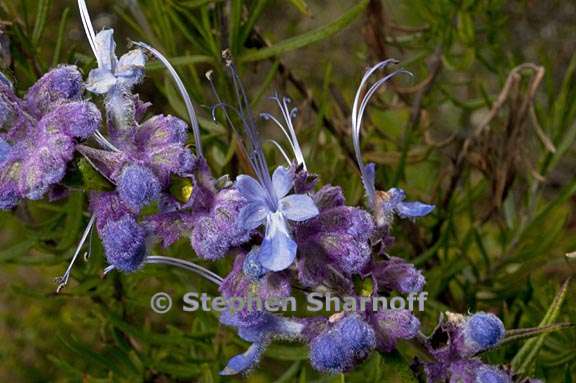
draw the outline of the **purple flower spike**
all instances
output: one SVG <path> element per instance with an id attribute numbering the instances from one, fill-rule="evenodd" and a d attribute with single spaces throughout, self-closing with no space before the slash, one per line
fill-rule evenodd
<path id="1" fill-rule="evenodd" d="M 131 272 L 137 270 L 141 264 L 146 254 L 145 235 L 144 229 L 136 223 L 133 217 L 127 215 L 116 221 L 111 221 L 104 225 L 100 233 L 104 246 L 107 259 L 109 263 L 119 270 L 127 272 Z"/>
<path id="2" fill-rule="evenodd" d="M 24 99 L 24 108 L 35 117 L 39 118 L 43 115 L 51 111 L 56 106 L 64 102 L 71 101 L 79 101 L 81 96 L 82 84 L 82 77 L 76 66 L 61 66 L 50 71 L 37 81 L 29 90 Z"/>
<path id="3" fill-rule="evenodd" d="M 236 185 L 238 190 L 248 203 L 240 212 L 239 223 L 245 230 L 252 230 L 263 224 L 267 225 L 265 237 L 259 252 L 258 258 L 261 265 L 272 271 L 280 271 L 289 267 L 295 259 L 297 246 L 291 235 L 288 227 L 287 220 L 298 222 L 305 221 L 316 216 L 319 212 L 310 196 L 303 194 L 297 194 L 287 195 L 293 186 L 293 173 L 284 167 L 279 167 L 273 172 L 270 189 L 266 188 L 251 176 L 241 175 L 237 178 Z"/>
<path id="4" fill-rule="evenodd" d="M 245 205 L 245 201 L 235 189 L 224 189 L 217 194 L 212 207 L 209 213 L 198 218 L 192 218 L 194 228 L 191 235 L 191 243 L 194 250 L 199 257 L 206 259 L 217 259 L 222 257 L 227 253 L 230 248 L 238 246 L 248 241 L 250 237 L 250 232 L 237 223 L 237 218 L 241 210 Z"/>
<path id="5" fill-rule="evenodd" d="M 341 187 L 329 185 L 324 185 L 319 191 L 314 194 L 313 199 L 317 207 L 321 210 L 332 208 L 345 205 L 345 199 Z"/>
<path id="6" fill-rule="evenodd" d="M 510 383 L 511 381 L 509 375 L 502 371 L 498 369 L 492 367 L 486 366 L 482 366 L 478 371 L 476 376 L 475 383 Z"/>
<path id="7" fill-rule="evenodd" d="M 360 273 L 369 263 L 371 251 L 368 241 L 358 241 L 356 237 L 350 234 L 334 232 L 335 233 L 327 233 L 318 237 L 317 243 L 321 246 L 329 260 L 341 271 L 348 275 Z M 308 256 L 312 256 L 310 253 Z"/>
<path id="8" fill-rule="evenodd" d="M 49 129 L 58 129 L 63 133 L 71 137 L 76 137 L 85 139 L 92 135 L 99 126 L 101 122 L 101 113 L 94 104 L 84 101 L 66 103 L 58 107 L 53 111 L 45 116 L 42 120 L 43 124 Z"/>
<path id="9" fill-rule="evenodd" d="M 419 202 L 405 202 L 405 193 L 402 189 L 396 188 L 390 188 L 387 192 L 381 191 L 376 192 L 374 213 L 378 226 L 383 226 L 388 225 L 392 222 L 394 214 L 395 214 L 402 218 L 415 218 L 422 217 L 428 214 L 434 209 L 434 205 L 430 205 Z"/>
<path id="10" fill-rule="evenodd" d="M 310 344 L 310 358 L 312 366 L 320 372 L 338 373 L 347 371 L 368 357 L 371 352 L 376 346 L 376 340 L 374 331 L 368 324 L 355 315 L 350 315 L 337 321 L 333 327 L 317 336 Z"/>
<path id="11" fill-rule="evenodd" d="M 381 310 L 371 316 L 371 323 L 376 333 L 377 347 L 379 351 L 385 352 L 389 352 L 393 351 L 399 339 L 412 339 L 417 335 L 420 328 L 420 321 L 414 316 L 410 310 Z"/>
<path id="12" fill-rule="evenodd" d="M 477 383 L 477 373 L 484 365 L 479 359 L 471 359 L 469 360 L 459 360 L 452 363 L 447 366 L 444 365 L 435 367 L 439 370 L 443 370 L 441 374 L 444 376 L 445 381 L 447 377 L 450 383 Z M 441 381 L 439 378 L 434 380 L 430 379 L 431 382 Z"/>
<path id="13" fill-rule="evenodd" d="M 40 199 L 52 184 L 61 181 L 64 176 L 66 168 L 66 162 L 58 153 L 57 148 L 53 148 L 49 146 L 40 146 L 36 152 L 22 162 L 22 170 L 18 185 L 18 189 L 20 194 L 25 197 L 34 200 Z M 66 152 L 70 153 L 74 150 L 71 146 L 71 142 L 64 142 Z"/>
<path id="14" fill-rule="evenodd" d="M 340 188 L 328 186 L 323 188 L 312 197 L 323 207 L 318 216 L 304 223 L 298 224 L 296 230 L 296 238 L 301 250 L 301 257 L 306 261 L 299 263 L 301 271 L 300 276 L 306 279 L 306 275 L 321 275 L 322 271 L 306 270 L 318 262 L 312 260 L 317 259 L 321 256 L 341 273 L 348 275 L 359 273 L 369 264 L 371 252 L 370 240 L 374 227 L 372 217 L 364 210 L 341 205 L 343 199 Z M 309 283 L 300 278 L 302 283 Z"/>
<path id="15" fill-rule="evenodd" d="M 0 210 L 7 210 L 12 208 L 16 206 L 19 200 L 17 189 L 15 182 L 11 180 L 0 179 Z"/>
<path id="16" fill-rule="evenodd" d="M 102 232 L 105 225 L 111 221 L 118 221 L 125 216 L 132 214 L 131 210 L 127 207 L 115 192 L 95 192 L 90 195 L 90 209 L 96 217 L 96 226 L 98 231 Z"/>
<path id="17" fill-rule="evenodd" d="M 461 348 L 462 355 L 471 355 L 495 346 L 501 341 L 505 334 L 505 329 L 501 320 L 493 314 L 489 313 L 479 312 L 468 318 L 464 324 L 463 333 L 463 344 Z"/>
<path id="18" fill-rule="evenodd" d="M 123 170 L 118 183 L 118 192 L 121 199 L 130 207 L 136 211 L 138 211 L 145 206 L 159 198 L 161 188 L 160 183 L 152 171 L 147 167 L 136 165 L 129 165 Z"/>
<path id="19" fill-rule="evenodd" d="M 148 164 L 159 172 L 162 177 L 167 179 L 170 173 L 174 174 L 185 175 L 191 171 L 194 163 L 194 158 L 190 150 L 186 148 L 187 134 L 187 126 L 185 122 L 175 117 L 171 116 L 158 115 L 149 119 L 142 124 L 136 133 L 135 138 L 135 142 L 138 149 L 145 157 Z"/>
<path id="20" fill-rule="evenodd" d="M 13 207 L 21 198 L 40 199 L 55 184 L 61 181 L 65 173 L 67 163 L 72 159 L 76 145 L 75 137 L 83 138 L 95 131 L 100 123 L 100 113 L 93 104 L 80 100 L 81 83 L 82 79 L 77 69 L 71 66 L 61 66 L 44 75 L 28 92 L 24 100 L 18 99 L 6 84 L 0 83 L 0 123 L 8 125 L 8 132 L 3 138 L 0 152 L 0 190 L 1 198 L 0 208 L 5 209 Z"/>
<path id="21" fill-rule="evenodd" d="M 420 270 L 418 270 L 411 264 L 398 257 L 392 257 L 385 261 L 378 262 L 373 266 L 372 275 L 376 283 L 379 290 L 393 291 L 394 290 L 404 294 L 420 292 L 425 284 L 425 279 Z"/>

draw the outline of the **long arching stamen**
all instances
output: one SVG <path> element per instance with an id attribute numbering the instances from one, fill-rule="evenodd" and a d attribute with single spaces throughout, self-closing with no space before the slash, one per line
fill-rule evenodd
<path id="1" fill-rule="evenodd" d="M 287 139 L 290 143 L 292 146 L 292 139 L 289 133 L 279 120 L 276 117 L 269 113 L 265 112 L 261 113 L 260 112 L 260 117 L 265 120 L 270 120 L 279 127 L 286 137 Z"/>
<path id="2" fill-rule="evenodd" d="M 99 67 L 101 64 L 97 50 L 95 41 L 96 37 L 88 10 L 85 0 L 78 0 L 78 4 L 81 16 L 81 18 L 88 40 L 92 50 L 98 62 Z"/>
<path id="3" fill-rule="evenodd" d="M 261 183 L 267 191 L 269 196 L 269 201 L 274 211 L 277 209 L 278 199 L 274 190 L 266 159 L 263 150 L 261 141 L 254 120 L 250 105 L 243 86 L 236 69 L 232 61 L 228 51 L 224 51 L 223 56 L 231 75 L 235 93 L 239 106 L 239 110 L 241 114 L 244 129 L 248 142 L 250 146 L 249 151 L 253 168 Z"/>
<path id="4" fill-rule="evenodd" d="M 216 120 L 215 113 L 215 109 L 221 106 L 225 116 L 227 122 L 230 128 L 234 131 L 236 130 L 228 113 L 227 112 L 227 108 L 231 108 L 234 111 L 239 115 L 240 115 L 239 111 L 235 108 L 223 102 L 221 98 L 216 89 L 213 78 L 213 71 L 212 70 L 205 72 L 205 76 L 209 83 L 212 92 L 217 101 L 216 108 L 213 107 L 212 112 L 212 117 L 215 122 Z"/>
<path id="5" fill-rule="evenodd" d="M 218 285 L 221 285 L 224 279 L 215 273 L 205 268 L 190 261 L 185 260 L 171 257 L 163 256 L 149 256 L 143 261 L 147 264 L 165 264 L 174 266 L 178 267 L 195 272 L 210 281 Z"/>
<path id="6" fill-rule="evenodd" d="M 99 144 L 103 147 L 112 151 L 116 152 L 120 152 L 120 150 L 112 144 L 109 140 L 105 138 L 99 130 L 94 131 L 94 137 Z"/>
<path id="7" fill-rule="evenodd" d="M 295 108 L 289 110 L 288 103 L 291 101 L 286 97 L 281 99 L 277 94 L 270 98 L 276 102 L 286 123 L 286 127 L 282 124 L 273 116 L 267 113 L 262 114 L 263 117 L 270 119 L 279 126 L 287 137 L 295 157 L 298 164 L 303 166 L 304 170 L 308 170 L 307 169 L 303 154 L 292 122 L 292 118 L 298 109 Z"/>
<path id="8" fill-rule="evenodd" d="M 265 141 L 273 144 L 280 152 L 286 161 L 289 167 L 291 165 L 291 161 L 289 157 L 283 147 L 276 141 L 272 139 L 269 139 Z"/>
<path id="9" fill-rule="evenodd" d="M 219 286 L 223 283 L 224 279 L 218 275 L 207 269 L 190 261 L 185 260 L 171 257 L 163 256 L 149 256 L 144 259 L 143 264 L 164 264 L 173 266 L 181 268 L 187 270 L 191 271 L 203 277 L 213 283 Z M 109 273 L 115 269 L 111 264 L 105 268 L 103 272 L 103 276 L 105 276 Z"/>
<path id="10" fill-rule="evenodd" d="M 393 77 L 401 73 L 412 75 L 408 71 L 401 69 L 385 76 L 372 85 L 364 95 L 361 96 L 367 82 L 373 73 L 389 65 L 398 63 L 398 60 L 390 59 L 381 62 L 375 65 L 366 72 L 363 77 L 356 93 L 352 110 L 352 132 L 353 144 L 356 158 L 361 174 L 364 186 L 366 190 L 369 205 L 373 209 L 375 202 L 376 192 L 373 181 L 373 174 L 369 174 L 369 171 L 363 161 L 360 144 L 360 134 L 363 116 L 368 103 L 377 90 L 384 84 Z"/>
<path id="11" fill-rule="evenodd" d="M 134 42 L 135 45 L 145 49 L 151 53 L 155 57 L 164 65 L 175 82 L 179 92 L 184 100 L 185 105 L 188 113 L 193 132 L 196 149 L 196 153 L 199 157 L 203 157 L 203 153 L 201 143 L 200 129 L 195 110 L 190 97 L 180 77 L 170 62 L 161 52 L 145 43 L 141 42 Z"/>
<path id="12" fill-rule="evenodd" d="M 95 222 L 96 216 L 92 215 L 88 224 L 75 251 L 75 252 L 65 272 L 62 276 L 57 278 L 59 284 L 56 290 L 57 293 L 61 291 L 61 289 L 65 287 L 68 283 L 72 268 L 84 244 L 90 233 Z"/>

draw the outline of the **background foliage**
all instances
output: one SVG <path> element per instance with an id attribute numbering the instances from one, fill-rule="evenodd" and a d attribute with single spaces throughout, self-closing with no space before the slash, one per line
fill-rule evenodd
<path id="1" fill-rule="evenodd" d="M 416 76 L 397 80 L 374 100 L 362 139 L 366 158 L 378 164 L 379 190 L 398 184 L 410 197 L 438 205 L 433 215 L 417 223 L 404 221 L 396 226 L 397 242 L 391 253 L 411 260 L 425 271 L 430 301 L 422 317 L 424 331 L 431 331 L 440 311 L 488 310 L 497 313 L 509 328 L 533 327 L 542 323 L 576 321 L 575 289 L 569 287 L 561 309 L 548 310 L 563 281 L 575 271 L 576 259 L 565 254 L 576 251 L 576 182 L 575 171 L 576 105 L 575 6 L 572 1 L 436 0 L 285 0 L 118 0 L 88 1 L 97 29 L 114 26 L 119 44 L 130 39 L 148 41 L 172 58 L 204 118 L 201 122 L 208 159 L 216 174 L 235 174 L 246 169 L 232 134 L 209 119 L 208 106 L 215 102 L 203 73 L 213 69 L 220 94 L 232 99 L 219 52 L 229 47 L 236 59 L 257 111 L 268 111 L 275 106 L 266 98 L 276 90 L 291 97 L 301 110 L 295 124 L 311 171 L 320 173 L 322 182 L 342 185 L 350 204 L 362 203 L 362 188 L 352 156 L 349 117 L 354 91 L 366 66 L 393 56 Z M 213 314 L 172 312 L 161 317 L 149 309 L 149 297 L 159 290 L 177 296 L 194 289 L 215 293 L 214 288 L 190 274 L 152 265 L 133 275 L 113 274 L 103 281 L 99 276 L 105 265 L 100 244 L 95 236 L 89 261 L 80 263 L 73 272 L 74 282 L 57 296 L 52 278 L 61 274 L 88 219 L 86 197 L 76 179 L 71 181 L 76 188 L 69 198 L 56 204 L 29 202 L 12 213 L 0 213 L 0 381 L 111 382 L 227 381 L 217 375 L 227 359 L 245 347 L 234 333 L 219 326 Z M 44 72 L 60 62 L 77 64 L 86 73 L 94 64 L 74 1 L 50 0 L 3 0 L 0 4 L 0 66 L 22 92 Z M 354 372 L 343 376 L 319 376 L 308 365 L 305 346 L 275 343 L 254 373 L 244 379 L 251 382 L 344 382 L 410 382 L 408 347 L 389 355 L 375 355 Z M 522 341 L 514 341 L 488 356 L 492 362 L 512 362 L 516 368 L 552 382 L 572 382 L 576 375 L 576 331 L 572 329 L 532 339 L 522 351 Z M 154 104 L 153 111 L 186 116 L 171 80 L 153 61 L 140 93 Z M 191 259 L 195 257 L 185 240 L 160 253 Z M 222 276 L 231 268 L 229 259 L 212 265 Z M 271 161 L 281 163 L 283 158 L 269 146 Z M 267 129 L 267 137 L 282 139 L 277 130 Z"/>

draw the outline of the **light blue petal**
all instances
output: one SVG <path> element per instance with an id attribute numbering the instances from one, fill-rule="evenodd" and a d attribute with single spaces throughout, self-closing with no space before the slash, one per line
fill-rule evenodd
<path id="1" fill-rule="evenodd" d="M 387 191 L 389 198 L 389 203 L 394 206 L 400 204 L 405 198 L 405 191 L 399 188 L 392 188 Z"/>
<path id="2" fill-rule="evenodd" d="M 311 197 L 304 194 L 292 194 L 281 199 L 279 203 L 279 209 L 286 218 L 293 221 L 298 221 L 298 222 L 307 220 L 318 215 L 319 211 Z"/>
<path id="3" fill-rule="evenodd" d="M 122 84 L 127 87 L 130 88 L 141 80 L 144 73 L 145 57 L 141 49 L 136 49 L 130 51 L 122 56 L 119 60 L 115 75 Z"/>
<path id="4" fill-rule="evenodd" d="M 281 212 L 277 212 L 267 216 L 266 233 L 258 254 L 258 258 L 261 264 L 267 269 L 273 271 L 280 271 L 286 269 L 293 263 L 296 256 L 297 246 L 296 242 L 292 240 L 285 220 Z"/>
<path id="5" fill-rule="evenodd" d="M 263 224 L 267 216 L 270 212 L 266 204 L 259 202 L 252 202 L 243 207 L 239 214 L 238 221 L 239 225 L 244 229 L 249 231 L 253 230 Z"/>
<path id="6" fill-rule="evenodd" d="M 113 39 L 113 29 L 105 29 L 96 34 L 95 39 L 95 46 L 98 63 L 100 69 L 106 69 L 111 71 L 115 68 L 117 63 L 117 59 L 115 55 L 115 43 Z"/>
<path id="7" fill-rule="evenodd" d="M 140 67 L 144 67 L 145 63 L 145 55 L 141 49 L 134 49 L 121 56 L 118 62 L 117 71 L 119 72 L 133 66 Z"/>
<path id="8" fill-rule="evenodd" d="M 109 92 L 116 84 L 117 80 L 115 76 L 107 69 L 98 68 L 90 71 L 88 78 L 86 87 L 88 91 L 98 94 L 105 94 Z"/>
<path id="9" fill-rule="evenodd" d="M 433 210 L 435 206 L 426 204 L 419 202 L 400 202 L 396 207 L 396 211 L 399 216 L 403 218 L 409 218 L 420 217 L 424 216 L 428 214 Z"/>
<path id="10" fill-rule="evenodd" d="M 242 354 L 237 355 L 230 359 L 227 365 L 219 374 L 225 376 L 230 375 L 234 375 L 245 371 L 249 369 L 255 365 L 258 361 L 264 349 L 263 345 L 260 343 L 253 343 L 247 350 L 247 351 Z"/>
<path id="11" fill-rule="evenodd" d="M 272 181 L 274 190 L 278 199 L 280 199 L 287 195 L 293 185 L 293 176 L 291 172 L 285 167 L 280 166 L 277 167 L 272 176 Z"/>
<path id="12" fill-rule="evenodd" d="M 236 180 L 236 188 L 244 198 L 250 202 L 254 202 L 265 203 L 267 195 L 263 187 L 253 178 L 249 176 L 245 175 L 239 175 Z"/>

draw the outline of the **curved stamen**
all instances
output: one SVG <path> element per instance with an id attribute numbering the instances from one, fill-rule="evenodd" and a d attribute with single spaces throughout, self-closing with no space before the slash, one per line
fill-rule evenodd
<path id="1" fill-rule="evenodd" d="M 239 116 L 240 116 L 240 112 L 235 107 L 224 102 L 219 102 L 219 103 L 212 105 L 210 109 L 211 111 L 211 115 L 213 120 L 216 121 L 216 116 L 215 114 L 217 109 L 219 109 L 223 110 L 228 120 L 229 116 L 227 112 L 227 108 L 231 110 Z M 232 128 L 234 128 L 233 125 Z"/>
<path id="2" fill-rule="evenodd" d="M 200 130 L 195 110 L 190 97 L 180 77 L 170 62 L 164 55 L 154 48 L 143 42 L 134 42 L 135 45 L 147 50 L 163 64 L 175 82 L 178 90 L 184 100 L 189 117 L 193 132 L 196 149 L 196 153 L 199 157 L 203 157 L 203 153 L 201 145 L 201 141 Z"/>
<path id="3" fill-rule="evenodd" d="M 239 107 L 240 115 L 247 140 L 249 144 L 249 157 L 251 157 L 251 164 L 260 182 L 267 192 L 272 210 L 276 210 L 278 206 L 278 198 L 272 186 L 272 182 L 267 163 L 263 150 L 259 134 L 256 127 L 250 105 L 243 86 L 236 69 L 226 50 L 223 54 L 232 78 L 235 94 Z"/>
<path id="4" fill-rule="evenodd" d="M 362 157 L 360 142 L 360 133 L 362 124 L 362 120 L 368 103 L 377 90 L 388 81 L 395 76 L 399 74 L 412 74 L 404 69 L 397 70 L 380 79 L 370 87 L 366 93 L 362 96 L 362 92 L 367 82 L 373 73 L 390 65 L 398 63 L 398 61 L 393 59 L 388 59 L 375 65 L 366 72 L 363 77 L 356 93 L 352 110 L 352 132 L 353 144 L 356 158 L 361 174 L 370 207 L 373 208 L 375 203 L 376 192 L 373 180 L 373 175 L 367 170 Z"/>
<path id="5" fill-rule="evenodd" d="M 143 264 L 164 264 L 181 268 L 186 270 L 191 271 L 203 277 L 213 283 L 219 286 L 223 283 L 224 279 L 218 275 L 207 269 L 190 261 L 185 260 L 171 257 L 163 256 L 149 256 L 144 259 Z M 115 269 L 114 266 L 110 265 L 105 268 L 103 272 L 103 276 L 105 276 L 109 273 Z"/>
<path id="6" fill-rule="evenodd" d="M 290 135 L 286 129 L 280 122 L 276 117 L 269 113 L 264 112 L 260 114 L 260 117 L 265 120 L 270 120 L 272 121 L 279 127 L 286 137 L 292 147 L 292 139 Z"/>
<path id="7" fill-rule="evenodd" d="M 292 165 L 291 164 L 291 161 L 289 157 L 284 149 L 277 141 L 270 139 L 269 139 L 265 141 L 271 143 L 280 151 L 280 152 L 286 161 L 288 166 Z"/>
<path id="8" fill-rule="evenodd" d="M 78 4 L 81 16 L 81 18 L 88 40 L 92 50 L 98 62 L 99 67 L 101 65 L 100 60 L 98 56 L 96 47 L 95 38 L 95 33 L 92 24 L 91 20 L 85 0 L 78 0 Z"/>
<path id="9" fill-rule="evenodd" d="M 74 264 L 80 252 L 90 233 L 95 222 L 96 216 L 92 215 L 88 224 L 85 229 L 80 241 L 70 262 L 66 270 L 62 276 L 57 278 L 57 281 L 59 284 L 56 290 L 57 294 L 68 284 L 69 278 Z"/>
<path id="10" fill-rule="evenodd" d="M 103 147 L 115 152 L 120 152 L 120 150 L 112 144 L 109 140 L 105 138 L 99 130 L 94 131 L 94 137 L 99 144 Z"/>
<path id="11" fill-rule="evenodd" d="M 286 123 L 287 128 L 290 134 L 291 139 L 289 139 L 290 143 L 298 164 L 303 166 L 304 170 L 307 170 L 306 164 L 304 158 L 292 121 L 292 119 L 295 115 L 297 111 L 297 108 L 289 109 L 288 104 L 290 102 L 290 98 L 284 97 L 281 102 L 278 94 L 271 98 L 276 101 L 278 105 Z"/>
<path id="12" fill-rule="evenodd" d="M 165 264 L 174 266 L 182 268 L 196 273 L 217 285 L 221 285 L 224 279 L 215 273 L 205 268 L 190 261 L 185 260 L 171 257 L 163 256 L 149 256 L 145 258 L 144 263 L 149 264 Z"/>

